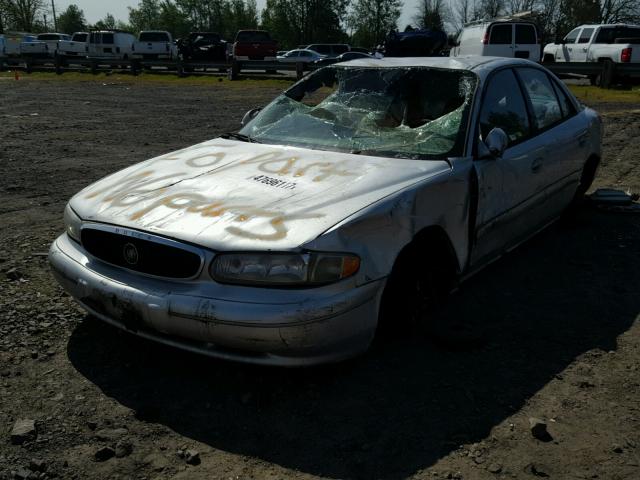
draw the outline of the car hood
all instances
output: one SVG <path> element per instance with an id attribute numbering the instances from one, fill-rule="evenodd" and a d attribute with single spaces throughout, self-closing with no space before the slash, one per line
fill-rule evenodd
<path id="1" fill-rule="evenodd" d="M 315 238 L 348 216 L 386 196 L 429 177 L 448 171 L 451 166 L 445 161 L 396 159 L 216 139 L 134 165 L 94 183 L 72 198 L 71 206 L 83 220 L 124 226 L 187 241 L 217 250 L 285 250 L 294 249 Z"/>

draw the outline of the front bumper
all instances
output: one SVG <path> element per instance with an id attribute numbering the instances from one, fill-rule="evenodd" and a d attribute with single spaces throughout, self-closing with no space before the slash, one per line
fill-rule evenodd
<path id="1" fill-rule="evenodd" d="M 50 246 L 49 259 L 54 275 L 64 289 L 88 311 L 104 321 L 142 337 L 191 351 L 229 360 L 259 364 L 285 366 L 302 366 L 339 361 L 363 352 L 370 344 L 376 328 L 379 303 L 384 284 L 384 279 L 358 287 L 347 281 L 324 287 L 296 290 L 221 285 L 209 280 L 178 281 L 154 278 L 134 273 L 91 258 L 81 246 L 63 234 Z"/>

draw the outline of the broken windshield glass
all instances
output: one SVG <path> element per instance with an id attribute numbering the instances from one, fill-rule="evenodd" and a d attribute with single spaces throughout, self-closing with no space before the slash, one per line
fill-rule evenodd
<path id="1" fill-rule="evenodd" d="M 333 66 L 319 70 L 278 97 L 239 132 L 262 143 L 293 145 L 307 148 L 406 158 L 439 158 L 461 154 L 469 108 L 476 84 L 476 77 L 470 72 L 419 67 L 387 68 Z"/>

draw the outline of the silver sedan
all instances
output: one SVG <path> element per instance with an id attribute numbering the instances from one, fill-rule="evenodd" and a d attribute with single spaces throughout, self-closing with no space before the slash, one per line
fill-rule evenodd
<path id="1" fill-rule="evenodd" d="M 246 113 L 242 130 L 131 166 L 85 188 L 70 200 L 65 212 L 66 231 L 50 246 L 50 262 L 57 280 L 88 311 L 108 323 L 141 336 L 181 348 L 221 358 L 262 364 L 296 366 L 338 361 L 367 350 L 382 321 L 397 322 L 408 316 L 424 317 L 424 306 L 454 288 L 456 284 L 549 224 L 583 196 L 592 181 L 601 157 L 601 120 L 593 110 L 581 106 L 563 84 L 544 68 L 528 60 L 481 57 L 407 59 L 363 59 L 323 68 L 303 79 L 262 109 Z"/>
<path id="2" fill-rule="evenodd" d="M 277 61 L 284 63 L 309 63 L 317 61 L 326 57 L 312 50 L 308 49 L 296 49 L 287 52 L 282 55 L 277 55 Z"/>

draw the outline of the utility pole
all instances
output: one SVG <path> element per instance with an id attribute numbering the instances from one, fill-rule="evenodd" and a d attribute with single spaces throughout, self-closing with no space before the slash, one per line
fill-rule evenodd
<path id="1" fill-rule="evenodd" d="M 55 5 L 54 0 L 51 0 L 52 7 L 53 21 L 54 25 L 54 29 L 56 32 L 58 31 L 57 24 L 56 14 L 55 9 Z"/>
<path id="2" fill-rule="evenodd" d="M 43 14 L 44 19 L 44 23 L 45 31 L 48 31 L 47 19 L 47 15 L 45 14 Z"/>

